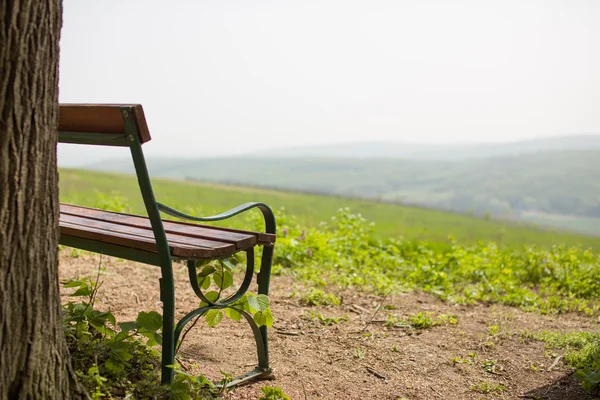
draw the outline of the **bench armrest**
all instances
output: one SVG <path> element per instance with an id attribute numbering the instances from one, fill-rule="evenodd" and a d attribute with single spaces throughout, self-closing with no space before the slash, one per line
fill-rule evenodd
<path id="1" fill-rule="evenodd" d="M 257 202 L 252 202 L 246 203 L 219 214 L 206 217 L 197 217 L 185 214 L 167 206 L 157 202 L 158 209 L 162 212 L 171 216 L 193 221 L 206 222 L 211 222 L 224 220 L 249 210 L 255 208 L 259 208 L 263 215 L 265 221 L 266 233 L 272 234 L 276 234 L 276 223 L 274 214 L 270 207 L 263 203 Z"/>

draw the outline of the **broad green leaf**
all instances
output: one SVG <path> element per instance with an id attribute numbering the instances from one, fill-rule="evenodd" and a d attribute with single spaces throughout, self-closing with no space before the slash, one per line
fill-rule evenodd
<path id="1" fill-rule="evenodd" d="M 230 258 L 228 258 L 221 260 L 221 265 L 228 270 L 231 271 L 235 270 L 235 269 L 237 266 L 238 260 L 232 257 Z"/>
<path id="2" fill-rule="evenodd" d="M 131 322 L 127 322 L 119 323 L 119 328 L 120 326 L 121 331 L 126 333 L 140 328 L 140 325 L 135 321 L 129 321 Z"/>
<path id="3" fill-rule="evenodd" d="M 266 310 L 269 306 L 269 300 L 268 296 L 262 294 L 257 296 L 252 294 L 247 295 L 248 303 L 253 310 L 256 311 L 262 311 Z"/>
<path id="4" fill-rule="evenodd" d="M 124 342 L 111 342 L 107 343 L 107 345 L 111 350 L 112 352 L 117 353 L 125 352 L 129 350 L 129 344 Z"/>
<path id="5" fill-rule="evenodd" d="M 103 324 L 96 321 L 89 320 L 88 322 L 90 326 L 91 326 L 104 335 L 107 335 L 111 336 L 112 331 Z"/>
<path id="6" fill-rule="evenodd" d="M 90 287 L 88 286 L 85 286 L 81 287 L 76 291 L 72 294 L 70 295 L 71 297 L 82 296 L 89 296 L 93 291 L 94 290 Z"/>
<path id="7" fill-rule="evenodd" d="M 150 331 L 156 331 L 162 327 L 162 317 L 158 312 L 152 311 L 147 313 L 145 312 L 140 312 L 137 317 L 136 322 L 142 327 Z"/>
<path id="8" fill-rule="evenodd" d="M 154 339 L 154 332 L 144 331 L 140 331 L 139 333 L 148 339 L 147 341 L 147 345 L 151 347 L 154 346 L 155 346 L 159 343 Z"/>
<path id="9" fill-rule="evenodd" d="M 258 296 L 257 294 L 257 301 L 259 305 L 259 311 L 264 311 L 269 308 L 270 301 L 268 296 L 263 294 L 259 294 Z"/>
<path id="10" fill-rule="evenodd" d="M 213 388 L 215 387 L 215 384 L 203 375 L 202 374 L 197 377 L 197 381 L 206 387 Z"/>
<path id="11" fill-rule="evenodd" d="M 70 288 L 79 287 L 86 284 L 85 281 L 81 280 L 68 280 L 62 282 L 62 286 L 65 288 Z"/>
<path id="12" fill-rule="evenodd" d="M 115 327 L 117 326 L 116 319 L 112 313 L 108 312 L 107 318 L 109 322 L 110 322 L 113 327 Z"/>
<path id="13" fill-rule="evenodd" d="M 232 286 L 233 284 L 233 278 L 231 272 L 227 270 L 223 270 L 225 271 L 217 271 L 213 276 L 213 278 L 217 286 L 222 289 L 226 289 Z"/>
<path id="14" fill-rule="evenodd" d="M 199 268 L 204 266 L 212 262 L 212 260 L 197 260 L 195 264 L 196 268 Z"/>
<path id="15" fill-rule="evenodd" d="M 85 311 L 89 308 L 87 303 L 78 303 L 80 304 L 75 304 L 75 306 L 73 308 L 73 314 L 82 313 Z"/>
<path id="16" fill-rule="evenodd" d="M 211 291 L 204 294 L 207 299 L 208 300 L 213 303 L 214 303 L 218 300 L 219 296 L 219 293 L 215 291 Z M 206 302 L 202 301 L 200 303 L 200 307 L 206 306 L 207 304 Z"/>
<path id="17" fill-rule="evenodd" d="M 209 288 L 211 283 L 211 279 L 210 276 L 206 276 L 202 277 L 199 277 L 197 278 L 198 284 L 200 288 L 205 290 Z"/>
<path id="18" fill-rule="evenodd" d="M 118 360 L 116 360 L 112 358 L 108 358 L 108 359 L 104 364 L 105 368 L 109 371 L 113 373 L 119 373 L 124 371 L 126 364 Z"/>
<path id="19" fill-rule="evenodd" d="M 187 383 L 180 381 L 176 381 L 171 384 L 170 388 L 172 393 L 177 396 L 177 398 L 185 399 L 189 399 L 189 388 L 187 384 Z M 180 397 L 182 396 L 188 396 L 186 397 Z"/>
<path id="20" fill-rule="evenodd" d="M 225 314 L 231 319 L 236 321 L 240 321 L 242 317 L 241 313 L 238 312 L 238 311 L 231 308 L 225 308 Z"/>
<path id="21" fill-rule="evenodd" d="M 152 335 L 153 339 L 157 344 L 162 345 L 162 335 L 159 334 L 155 332 L 153 332 Z"/>
<path id="22" fill-rule="evenodd" d="M 247 297 L 247 301 L 248 305 L 253 312 L 260 311 L 260 306 L 257 299 L 256 295 L 252 294 L 248 294 Z"/>
<path id="23" fill-rule="evenodd" d="M 256 312 L 253 317 L 254 322 L 260 327 L 266 324 L 266 319 L 263 314 L 262 312 Z"/>
<path id="24" fill-rule="evenodd" d="M 210 266 L 210 265 L 203 268 L 202 271 L 197 274 L 197 277 L 205 277 L 215 272 L 216 270 L 217 269 L 213 266 Z"/>
<path id="25" fill-rule="evenodd" d="M 262 326 L 264 325 L 268 327 L 272 327 L 273 323 L 273 316 L 269 308 L 267 310 L 260 312 L 255 313 L 253 318 L 255 322 L 258 326 Z"/>
<path id="26" fill-rule="evenodd" d="M 208 325 L 209 326 L 213 327 L 220 323 L 223 317 L 223 314 L 221 310 L 217 310 L 213 309 L 214 310 L 209 310 L 206 314 L 206 321 Z"/>

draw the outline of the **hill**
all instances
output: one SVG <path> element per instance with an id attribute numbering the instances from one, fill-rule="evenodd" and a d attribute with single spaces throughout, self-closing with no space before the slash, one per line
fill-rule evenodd
<path id="1" fill-rule="evenodd" d="M 553 151 L 458 160 L 420 160 L 385 158 L 283 158 L 241 157 L 186 160 L 176 159 L 150 159 L 148 163 L 153 176 L 237 184 L 350 197 L 357 197 L 424 206 L 447 210 L 521 220 L 593 234 L 600 234 L 600 149 Z M 105 163 L 94 167 L 122 172 L 132 170 L 130 161 L 126 163 Z"/>
<path id="2" fill-rule="evenodd" d="M 248 155 L 262 157 L 309 157 L 364 158 L 399 158 L 421 160 L 462 160 L 472 158 L 486 158 L 498 156 L 518 155 L 549 151 L 580 150 L 600 149 L 600 134 L 580 134 L 578 135 L 561 136 L 533 139 L 504 143 L 469 143 L 447 144 L 434 144 L 391 142 L 362 142 L 274 149 L 267 151 L 256 152 Z"/>
<path id="3" fill-rule="evenodd" d="M 153 179 L 155 194 L 159 201 L 187 212 L 205 215 L 224 210 L 248 201 L 263 201 L 278 209 L 284 207 L 287 214 L 295 215 L 300 223 L 309 227 L 328 220 L 342 207 L 350 207 L 352 212 L 360 213 L 375 224 L 375 235 L 380 238 L 401 236 L 438 243 L 447 243 L 448 235 L 452 235 L 464 243 L 471 243 L 493 241 L 506 246 L 521 246 L 531 244 L 550 247 L 557 244 L 589 246 L 600 249 L 600 238 L 551 230 L 543 230 L 535 227 L 503 221 L 498 221 L 441 211 L 371 201 L 277 191 L 247 187 L 202 183 L 182 182 L 163 179 Z M 109 204 L 136 213 L 143 213 L 143 206 L 135 176 L 114 174 L 60 168 L 60 195 L 61 201 L 99 207 Z"/>

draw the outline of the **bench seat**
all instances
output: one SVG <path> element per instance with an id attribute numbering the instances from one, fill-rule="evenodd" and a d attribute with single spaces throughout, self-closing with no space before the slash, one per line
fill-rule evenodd
<path id="1" fill-rule="evenodd" d="M 149 218 L 145 217 L 60 203 L 60 235 L 90 240 L 155 253 L 159 252 L 156 243 Z M 274 244 L 276 235 L 259 232 L 255 232 L 173 221 L 163 220 L 163 224 L 172 257 L 184 259 L 209 259 L 225 257 L 257 245 Z"/>

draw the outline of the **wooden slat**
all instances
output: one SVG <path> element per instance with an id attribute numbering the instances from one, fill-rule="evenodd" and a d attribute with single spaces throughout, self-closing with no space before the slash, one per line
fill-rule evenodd
<path id="1" fill-rule="evenodd" d="M 208 229 L 203 226 L 193 224 L 189 224 L 173 221 L 163 220 L 163 226 L 166 233 L 172 233 L 185 236 L 234 244 L 239 249 L 247 249 L 257 243 L 257 234 L 252 232 L 245 233 Z M 69 205 L 61 203 L 60 207 L 61 215 L 67 215 L 84 216 L 88 218 L 102 221 L 113 222 L 128 226 L 151 229 L 151 224 L 149 218 L 139 216 Z"/>
<path id="2" fill-rule="evenodd" d="M 147 251 L 158 252 L 157 246 L 153 238 L 151 238 L 119 232 L 108 231 L 104 229 L 61 221 L 59 225 L 61 234 L 107 243 L 119 245 Z M 192 259 L 197 258 L 211 258 L 216 257 L 215 253 L 213 249 L 201 249 L 181 244 L 169 245 L 171 253 L 179 257 Z"/>
<path id="3" fill-rule="evenodd" d="M 166 234 L 167 240 L 170 246 L 176 251 L 178 246 L 182 246 L 200 250 L 199 255 L 204 256 L 204 250 L 211 250 L 211 255 L 218 256 L 232 254 L 236 248 L 234 244 L 222 242 L 189 237 L 176 234 Z M 85 217 L 62 214 L 60 220 L 66 222 L 83 226 L 87 226 L 108 231 L 148 238 L 154 240 L 154 234 L 151 228 L 138 228 L 115 223 L 90 219 Z"/>
<path id="4" fill-rule="evenodd" d="M 125 133 L 123 118 L 121 114 L 120 108 L 124 106 L 131 107 L 138 129 L 137 133 L 141 143 L 149 142 L 151 138 L 143 110 L 142 106 L 138 104 L 60 104 L 59 123 L 58 131 L 102 133 Z"/>
<path id="5" fill-rule="evenodd" d="M 236 249 L 234 244 L 195 238 L 173 234 L 167 234 L 167 240 L 172 250 L 172 254 L 177 255 L 183 255 L 201 258 L 206 258 L 222 256 L 233 254 Z M 63 214 L 60 219 L 60 224 L 65 223 L 72 225 L 77 225 L 85 228 L 89 227 L 107 232 L 107 234 L 116 233 L 124 235 L 135 236 L 147 239 L 154 240 L 154 235 L 151 229 L 133 227 L 110 222 L 96 220 L 83 217 Z M 178 249 L 181 247 L 185 250 L 182 252 Z M 188 251 L 192 249 L 192 254 Z"/>
<path id="6" fill-rule="evenodd" d="M 204 238 L 206 239 L 224 241 L 230 243 L 235 243 L 239 249 L 245 249 L 257 243 L 264 244 L 275 242 L 275 235 L 258 232 L 246 231 L 199 224 L 194 224 L 177 221 L 163 220 L 163 225 L 166 232 L 182 234 L 188 236 Z M 133 215 L 101 210 L 85 207 L 72 205 L 61 203 L 60 208 L 61 213 L 73 215 L 84 215 L 89 218 L 120 223 L 131 226 L 142 227 L 150 227 L 149 218 Z"/>

